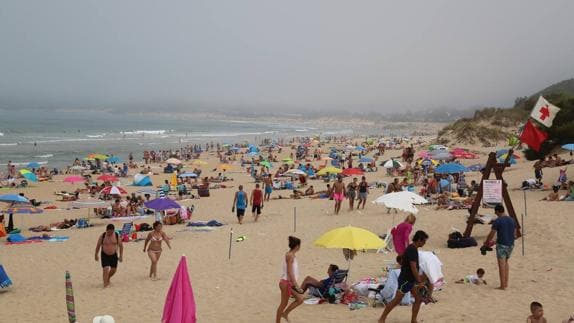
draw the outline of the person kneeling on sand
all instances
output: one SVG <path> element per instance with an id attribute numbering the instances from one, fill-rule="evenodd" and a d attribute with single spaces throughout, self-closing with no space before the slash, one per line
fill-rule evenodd
<path id="1" fill-rule="evenodd" d="M 468 275 L 461 279 L 455 282 L 458 283 L 463 283 L 479 285 L 482 284 L 486 285 L 487 284 L 485 280 L 483 278 L 485 274 L 485 270 L 483 268 L 479 268 L 476 272 L 476 275 Z"/>

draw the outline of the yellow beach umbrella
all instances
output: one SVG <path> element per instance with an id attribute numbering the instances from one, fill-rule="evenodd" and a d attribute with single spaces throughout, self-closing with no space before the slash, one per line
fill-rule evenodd
<path id="1" fill-rule="evenodd" d="M 91 153 L 93 154 L 89 154 L 87 158 L 89 160 L 93 160 L 98 159 L 102 160 L 102 161 L 107 159 L 108 157 L 107 155 L 95 153 Z"/>
<path id="2" fill-rule="evenodd" d="M 329 167 L 322 168 L 322 169 L 318 171 L 316 175 L 321 176 L 328 174 L 326 173 L 333 174 L 338 174 L 342 172 L 342 170 L 338 168 L 331 166 L 327 166 Z"/>
<path id="3" fill-rule="evenodd" d="M 317 246 L 328 248 L 332 248 L 356 250 L 364 250 L 385 248 L 386 244 L 379 236 L 367 230 L 349 225 L 349 226 L 334 229 L 325 233 L 313 243 Z"/>

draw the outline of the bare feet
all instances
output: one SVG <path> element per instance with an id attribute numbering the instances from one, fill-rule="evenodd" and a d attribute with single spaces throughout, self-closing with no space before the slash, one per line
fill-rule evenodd
<path id="1" fill-rule="evenodd" d="M 495 289 L 500 290 L 505 290 L 506 288 L 507 287 L 498 286 L 500 287 L 496 287 Z"/>
<path id="2" fill-rule="evenodd" d="M 290 321 L 287 315 L 286 314 L 282 314 L 281 317 L 284 318 L 287 322 L 291 322 Z"/>

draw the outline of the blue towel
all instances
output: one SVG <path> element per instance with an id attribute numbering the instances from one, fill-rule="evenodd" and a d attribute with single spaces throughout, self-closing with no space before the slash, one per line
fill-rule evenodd
<path id="1" fill-rule="evenodd" d="M 13 284 L 12 283 L 12 282 L 5 271 L 2 265 L 0 265 L 0 288 L 6 288 Z"/>
<path id="2" fill-rule="evenodd" d="M 7 241 L 12 242 L 22 242 L 28 240 L 25 237 L 18 233 L 13 233 L 15 234 L 9 234 Z"/>

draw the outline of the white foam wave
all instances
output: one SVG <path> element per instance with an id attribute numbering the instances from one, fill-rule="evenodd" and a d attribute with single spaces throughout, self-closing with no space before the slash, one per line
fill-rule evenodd
<path id="1" fill-rule="evenodd" d="M 166 133 L 168 131 L 166 130 L 135 130 L 133 131 L 124 131 L 120 132 L 121 134 L 128 135 L 151 134 L 154 135 L 161 135 Z"/>
<path id="2" fill-rule="evenodd" d="M 16 146 L 19 144 L 17 143 L 0 143 L 0 146 Z"/>
<path id="3" fill-rule="evenodd" d="M 4 133 L 0 132 L 0 136 L 4 136 Z"/>
<path id="4" fill-rule="evenodd" d="M 44 154 L 46 155 L 41 155 L 33 156 L 36 158 L 49 158 L 55 156 L 52 154 Z"/>

